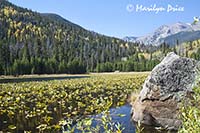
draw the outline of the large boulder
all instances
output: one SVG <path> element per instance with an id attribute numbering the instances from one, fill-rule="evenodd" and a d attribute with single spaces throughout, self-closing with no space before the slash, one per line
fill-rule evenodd
<path id="1" fill-rule="evenodd" d="M 155 67 L 147 78 L 140 93 L 138 97 L 132 106 L 132 119 L 137 122 L 139 121 L 144 124 L 154 126 L 160 126 L 164 128 L 177 130 L 181 126 L 181 122 L 179 118 L 179 110 L 180 104 L 183 99 L 186 99 L 191 96 L 192 92 L 192 88 L 195 82 L 197 71 L 198 62 L 194 60 L 189 58 L 181 57 L 173 53 L 169 53 L 162 61 L 162 62 Z"/>

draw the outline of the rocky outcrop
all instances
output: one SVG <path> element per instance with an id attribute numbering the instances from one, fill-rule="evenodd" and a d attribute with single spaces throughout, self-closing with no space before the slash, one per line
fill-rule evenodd
<path id="1" fill-rule="evenodd" d="M 133 104 L 132 118 L 135 122 L 139 121 L 144 124 L 154 126 L 159 126 L 170 129 L 177 129 L 181 126 L 181 122 L 179 119 L 179 110 L 180 104 L 182 100 L 188 98 L 192 92 L 192 87 L 195 81 L 197 70 L 196 72 L 198 62 L 192 59 L 181 57 L 173 53 L 169 53 L 163 60 L 163 61 L 154 68 L 151 73 L 147 78 L 139 95 L 139 96 Z"/>

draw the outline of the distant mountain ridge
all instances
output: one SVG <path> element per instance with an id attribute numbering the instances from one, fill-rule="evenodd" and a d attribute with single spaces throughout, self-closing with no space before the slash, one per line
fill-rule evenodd
<path id="1" fill-rule="evenodd" d="M 175 45 L 178 39 L 179 44 L 180 43 L 187 41 L 192 41 L 200 38 L 200 33 L 199 35 L 200 28 L 200 24 L 198 23 L 194 25 L 187 23 L 185 23 L 179 22 L 174 24 L 168 25 L 164 25 L 155 30 L 154 32 L 149 34 L 145 36 L 139 37 L 125 37 L 124 39 L 125 41 L 136 42 L 142 43 L 146 45 L 153 45 L 157 46 L 165 42 L 166 43 L 170 45 Z"/>
<path id="2" fill-rule="evenodd" d="M 122 39 L 128 42 L 134 42 L 137 38 L 138 37 L 127 36 Z"/>
<path id="3" fill-rule="evenodd" d="M 62 22 L 66 24 L 66 23 L 70 25 L 76 26 L 82 28 L 82 27 L 67 20 L 60 16 L 60 15 L 52 13 L 40 13 L 42 17 L 43 16 L 53 20 L 58 20 L 56 21 Z"/>

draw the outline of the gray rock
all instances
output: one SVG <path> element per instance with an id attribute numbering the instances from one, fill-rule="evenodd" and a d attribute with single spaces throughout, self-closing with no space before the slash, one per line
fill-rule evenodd
<path id="1" fill-rule="evenodd" d="M 181 122 L 179 119 L 179 110 L 180 102 L 189 96 L 187 95 L 192 93 L 192 89 L 196 79 L 198 62 L 194 60 L 189 58 L 181 57 L 173 53 L 169 53 L 162 61 L 162 62 L 155 67 L 147 78 L 139 95 L 139 96 L 133 104 L 133 113 L 132 118 L 135 122 L 139 121 L 144 124 L 155 126 L 161 126 L 170 129 L 177 129 L 181 126 Z"/>

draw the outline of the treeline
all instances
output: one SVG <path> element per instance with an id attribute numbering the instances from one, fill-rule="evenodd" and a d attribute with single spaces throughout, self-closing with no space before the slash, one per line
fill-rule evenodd
<path id="1" fill-rule="evenodd" d="M 191 54 L 191 56 L 190 57 L 196 60 L 200 60 L 200 49 L 199 47 L 196 53 L 195 52 Z"/>
<path id="2" fill-rule="evenodd" d="M 188 52 L 186 52 L 186 56 L 190 56 L 188 57 L 192 58 L 196 60 L 199 60 L 200 62 L 200 40 L 194 40 L 196 41 L 191 41 L 187 43 L 188 47 L 186 48 L 189 50 L 185 50 Z M 192 51 L 194 52 L 189 52 L 192 54 L 188 54 L 190 53 L 187 51 Z"/>
<path id="3" fill-rule="evenodd" d="M 167 53 L 172 52 L 176 53 L 176 54 L 181 56 L 184 57 L 192 58 L 196 60 L 200 60 L 200 40 L 196 40 L 187 42 L 180 44 L 178 40 L 177 39 L 177 43 L 176 45 L 172 45 L 172 46 L 168 44 L 164 43 L 159 46 L 154 52 L 155 53 L 159 51 L 163 54 L 162 55 L 166 56 Z"/>
<path id="4" fill-rule="evenodd" d="M 160 63 L 160 61 L 155 59 L 145 59 L 143 55 L 139 56 L 138 55 L 137 53 L 135 54 L 126 61 L 122 61 L 114 63 L 109 62 L 103 63 L 97 65 L 96 72 L 111 72 L 120 71 L 127 72 L 134 71 L 138 72 L 143 71 L 151 71 L 156 65 Z"/>

